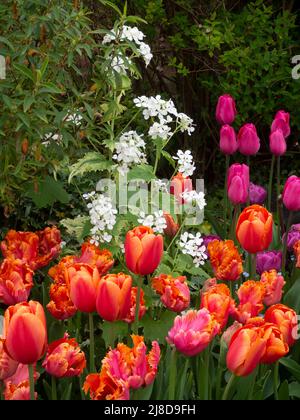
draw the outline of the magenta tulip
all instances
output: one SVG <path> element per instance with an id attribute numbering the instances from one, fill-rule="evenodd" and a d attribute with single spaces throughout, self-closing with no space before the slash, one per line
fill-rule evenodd
<path id="1" fill-rule="evenodd" d="M 240 153 L 247 156 L 254 155 L 259 151 L 260 147 L 260 140 L 258 136 L 256 128 L 254 124 L 245 124 L 240 130 L 238 134 L 238 146 Z"/>
<path id="2" fill-rule="evenodd" d="M 296 176 L 290 176 L 286 182 L 283 193 L 283 201 L 286 208 L 291 211 L 300 211 L 300 178 Z"/>
<path id="3" fill-rule="evenodd" d="M 232 124 L 235 119 L 237 112 L 235 102 L 233 98 L 230 95 L 226 94 L 219 97 L 217 106 L 216 111 L 216 117 L 217 121 L 221 124 Z"/>
<path id="4" fill-rule="evenodd" d="M 289 113 L 282 110 L 278 111 L 273 122 L 271 127 L 271 131 L 272 133 L 278 130 L 279 129 L 281 129 L 285 138 L 286 138 L 290 135 L 291 131 L 290 126 L 290 115 Z"/>
<path id="5" fill-rule="evenodd" d="M 272 154 L 278 157 L 284 155 L 286 152 L 287 146 L 286 142 L 285 137 L 282 130 L 278 129 L 270 134 L 270 150 Z"/>
<path id="6" fill-rule="evenodd" d="M 236 135 L 234 128 L 227 124 L 223 125 L 220 131 L 220 151 L 226 155 L 230 155 L 234 154 L 237 150 L 238 147 Z"/>
<path id="7" fill-rule="evenodd" d="M 246 203 L 248 198 L 249 190 L 249 167 L 244 164 L 233 164 L 229 169 L 228 173 L 227 184 L 227 188 L 228 196 L 230 200 L 234 205 Z"/>

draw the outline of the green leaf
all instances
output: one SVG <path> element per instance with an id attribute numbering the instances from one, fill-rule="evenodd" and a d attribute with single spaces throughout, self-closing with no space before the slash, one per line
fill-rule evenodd
<path id="1" fill-rule="evenodd" d="M 296 273 L 297 273 L 295 282 L 288 292 L 286 294 L 284 297 L 284 304 L 288 306 L 293 308 L 298 314 L 300 310 L 300 270 L 296 268 Z"/>
<path id="2" fill-rule="evenodd" d="M 35 99 L 33 96 L 26 96 L 23 103 L 23 109 L 25 113 L 29 110 L 32 104 L 34 103 Z"/>
<path id="3" fill-rule="evenodd" d="M 165 159 L 169 162 L 171 166 L 172 166 L 175 170 L 176 164 L 173 158 L 172 157 L 167 151 L 164 150 L 161 152 L 163 157 L 165 157 Z"/>
<path id="4" fill-rule="evenodd" d="M 278 399 L 281 400 L 289 400 L 289 384 L 287 380 L 285 380 L 281 385 L 279 389 L 278 395 Z"/>
<path id="5" fill-rule="evenodd" d="M 72 384 L 73 386 L 72 381 L 65 389 L 65 390 L 61 397 L 61 400 L 70 400 L 71 396 L 72 388 Z"/>
<path id="6" fill-rule="evenodd" d="M 168 334 L 168 332 L 172 326 L 175 318 L 178 315 L 175 313 L 167 310 L 161 315 L 160 319 L 154 320 L 147 313 L 140 322 L 140 325 L 144 327 L 144 335 L 147 339 L 151 341 L 156 340 L 161 344 L 165 344 L 165 338 Z"/>
<path id="7" fill-rule="evenodd" d="M 39 93 L 47 93 L 58 94 L 62 94 L 63 92 L 63 90 L 61 89 L 53 83 L 51 82 L 47 82 L 49 83 L 43 83 L 40 88 Z"/>
<path id="8" fill-rule="evenodd" d="M 62 183 L 48 176 L 43 180 L 39 180 L 37 190 L 36 192 L 34 184 L 30 184 L 27 191 L 25 193 L 26 196 L 32 199 L 35 204 L 38 208 L 43 208 L 51 206 L 56 202 L 60 202 L 64 204 L 68 203 L 70 199 L 69 194 L 65 190 Z"/>
<path id="9" fill-rule="evenodd" d="M 67 232 L 70 236 L 75 237 L 79 242 L 84 236 L 84 234 L 86 230 L 87 223 L 89 223 L 89 217 L 87 216 L 78 216 L 75 218 L 71 219 L 69 218 L 61 220 L 60 223 L 62 226 L 66 228 Z"/>
<path id="10" fill-rule="evenodd" d="M 27 67 L 23 65 L 19 64 L 13 64 L 13 67 L 20 73 L 28 79 L 29 79 L 33 82 L 35 82 L 35 80 L 34 73 Z"/>
<path id="11" fill-rule="evenodd" d="M 300 399 L 300 383 L 296 382 L 291 382 L 293 383 L 289 384 L 289 394 L 291 397 L 295 397 Z"/>
<path id="12" fill-rule="evenodd" d="M 155 176 L 153 173 L 153 167 L 149 165 L 143 164 L 135 167 L 129 171 L 128 176 L 128 181 L 137 180 L 142 180 L 146 182 L 148 182 L 155 178 Z"/>
<path id="13" fill-rule="evenodd" d="M 115 165 L 109 160 L 107 160 L 105 156 L 100 153 L 96 152 L 89 152 L 82 158 L 72 165 L 70 169 L 70 173 L 68 181 L 70 183 L 75 176 L 81 176 L 87 173 L 107 170 L 113 167 Z"/>
<path id="14" fill-rule="evenodd" d="M 283 358 L 281 359 L 280 360 L 280 364 L 286 367 L 293 376 L 300 382 L 300 365 L 295 361 L 289 358 Z"/>
<path id="15" fill-rule="evenodd" d="M 128 329 L 128 324 L 122 321 L 114 322 L 110 322 L 104 321 L 101 327 L 101 328 L 103 332 L 103 338 L 105 342 L 107 348 L 110 347 L 114 347 L 115 343 L 116 340 L 121 341 L 122 341 L 125 336 L 127 335 Z"/>

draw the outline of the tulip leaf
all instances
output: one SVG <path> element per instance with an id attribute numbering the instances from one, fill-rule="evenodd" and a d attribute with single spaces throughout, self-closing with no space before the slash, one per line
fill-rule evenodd
<path id="1" fill-rule="evenodd" d="M 61 397 L 61 400 L 70 400 L 71 396 L 72 388 L 72 384 L 73 386 L 72 381 L 65 389 Z"/>
<path id="2" fill-rule="evenodd" d="M 280 364 L 286 367 L 293 376 L 300 382 L 300 365 L 295 361 L 290 358 L 282 358 L 284 359 L 280 359 Z"/>
<path id="3" fill-rule="evenodd" d="M 151 341 L 156 340 L 161 344 L 165 344 L 165 339 L 168 334 L 168 332 L 171 328 L 173 324 L 175 318 L 177 314 L 173 312 L 167 310 L 161 315 L 160 319 L 153 320 L 148 313 L 144 316 L 140 322 L 140 325 L 144 327 L 144 335 L 147 339 Z"/>
<path id="4" fill-rule="evenodd" d="M 52 399 L 52 392 L 51 387 L 45 379 L 44 379 L 42 383 L 43 383 L 43 387 L 49 401 L 50 400 Z"/>
<path id="5" fill-rule="evenodd" d="M 123 337 L 127 336 L 128 328 L 128 324 L 122 321 L 112 322 L 110 322 L 104 321 L 101 327 L 103 334 L 102 336 L 105 342 L 106 347 L 114 347 L 116 341 L 122 341 Z"/>
<path id="6" fill-rule="evenodd" d="M 284 304 L 292 308 L 298 313 L 299 313 L 300 309 L 300 277 L 299 272 L 300 270 L 297 270 L 297 278 L 294 284 L 293 285 L 286 294 L 284 298 Z"/>
<path id="7" fill-rule="evenodd" d="M 289 400 L 289 385 L 287 380 L 285 380 L 281 385 L 279 389 L 278 395 L 278 399 L 281 400 Z"/>
<path id="8" fill-rule="evenodd" d="M 289 384 L 289 393 L 290 397 L 295 397 L 300 399 L 300 383 L 296 382 L 293 382 Z"/>

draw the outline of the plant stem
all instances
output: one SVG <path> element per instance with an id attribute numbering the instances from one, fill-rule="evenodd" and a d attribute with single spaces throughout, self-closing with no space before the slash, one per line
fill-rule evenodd
<path id="1" fill-rule="evenodd" d="M 291 225 L 293 216 L 293 212 L 289 212 L 289 214 L 286 229 L 285 234 L 283 247 L 282 264 L 282 272 L 285 272 L 286 263 L 287 251 L 287 245 L 288 235 Z"/>
<path id="2" fill-rule="evenodd" d="M 278 242 L 279 244 L 281 239 L 280 228 L 280 210 L 279 205 L 280 187 L 280 155 L 277 159 L 277 197 L 276 202 L 277 210 L 277 214 L 278 232 L 277 230 L 278 236 Z"/>
<path id="3" fill-rule="evenodd" d="M 233 374 L 232 374 L 227 384 L 222 397 L 222 400 L 228 400 L 228 399 L 230 395 L 231 390 L 235 382 L 237 377 Z"/>
<path id="4" fill-rule="evenodd" d="M 57 392 L 56 379 L 53 375 L 51 378 L 51 390 L 52 400 L 57 400 Z"/>
<path id="5" fill-rule="evenodd" d="M 250 279 L 254 280 L 256 275 L 256 254 L 249 254 L 251 259 L 250 262 Z"/>
<path id="6" fill-rule="evenodd" d="M 34 381 L 34 366 L 32 365 L 28 365 L 29 378 L 30 390 L 30 400 L 33 401 L 35 400 Z"/>
<path id="7" fill-rule="evenodd" d="M 209 400 L 209 372 L 210 350 L 210 346 L 208 346 L 199 357 L 199 363 L 200 367 L 199 372 L 199 392 L 200 400 Z"/>
<path id="8" fill-rule="evenodd" d="M 199 398 L 199 391 L 198 374 L 198 367 L 197 369 L 198 363 L 198 356 L 194 356 L 190 358 L 193 375 L 194 379 L 196 394 L 196 398 Z"/>
<path id="9" fill-rule="evenodd" d="M 89 324 L 90 342 L 90 373 L 95 373 L 96 371 L 95 364 L 94 341 L 94 329 L 93 314 L 91 313 L 89 313 Z"/>
<path id="10" fill-rule="evenodd" d="M 236 226 L 238 219 L 240 211 L 240 205 L 236 205 L 234 208 L 234 212 L 232 221 L 231 226 L 231 235 L 230 235 L 232 240 L 236 243 L 236 233 L 235 235 Z"/>
<path id="11" fill-rule="evenodd" d="M 274 366 L 274 375 L 273 379 L 274 391 L 274 399 L 277 400 L 279 399 L 278 394 L 279 375 L 279 362 L 277 361 Z"/>
<path id="12" fill-rule="evenodd" d="M 268 210 L 271 211 L 272 195 L 272 187 L 274 171 L 275 161 L 276 158 L 274 154 L 272 157 L 272 158 L 270 174 L 268 190 Z"/>
<path id="13" fill-rule="evenodd" d="M 228 155 L 226 155 L 225 171 L 225 175 L 224 192 L 224 226 L 227 233 L 226 227 L 227 223 L 228 204 L 227 185 L 228 169 L 229 171 L 230 156 Z"/>
<path id="14" fill-rule="evenodd" d="M 170 367 L 169 382 L 169 396 L 168 396 L 171 401 L 175 400 L 176 379 L 177 373 L 177 355 L 176 348 L 173 348 L 172 350 Z"/>
<path id="15" fill-rule="evenodd" d="M 247 156 L 247 165 L 249 168 L 250 170 L 250 156 Z M 250 204 L 250 198 L 249 191 L 248 191 L 247 206 L 251 205 Z"/>
<path id="16" fill-rule="evenodd" d="M 143 278 L 139 277 L 137 279 L 137 288 L 138 286 L 137 293 L 136 304 L 135 321 L 134 330 L 136 334 L 138 334 L 139 324 L 139 318 L 140 300 L 142 284 L 142 279 Z"/>

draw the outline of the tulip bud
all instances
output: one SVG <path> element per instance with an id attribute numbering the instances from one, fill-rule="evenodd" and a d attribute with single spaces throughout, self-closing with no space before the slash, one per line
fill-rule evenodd
<path id="1" fill-rule="evenodd" d="M 284 137 L 286 138 L 290 135 L 291 131 L 290 126 L 290 114 L 287 112 L 280 110 L 282 111 L 278 111 L 273 122 L 271 127 L 271 131 L 272 133 L 278 130 L 278 129 L 282 130 Z"/>
<path id="2" fill-rule="evenodd" d="M 229 169 L 228 173 L 227 184 L 227 188 L 228 196 L 230 200 L 234 205 L 246 203 L 248 198 L 249 190 L 249 168 L 247 165 L 233 164 Z"/>
<path id="3" fill-rule="evenodd" d="M 165 212 L 164 211 L 164 216 L 167 226 L 164 230 L 164 234 L 169 237 L 172 238 L 176 235 L 179 229 L 179 225 L 175 222 L 174 218 L 169 213 Z"/>
<path id="4" fill-rule="evenodd" d="M 232 124 L 234 121 L 237 114 L 236 105 L 234 100 L 231 95 L 226 94 L 219 97 L 217 106 L 216 111 L 216 117 L 217 121 L 221 124 Z"/>
<path id="5" fill-rule="evenodd" d="M 193 190 L 192 180 L 188 177 L 184 177 L 181 173 L 178 173 L 177 175 L 172 178 L 170 185 L 170 194 L 174 195 L 176 199 L 179 204 L 184 204 L 184 200 L 182 197 L 182 193 L 186 192 L 185 191 L 189 192 Z"/>
<path id="6" fill-rule="evenodd" d="M 238 147 L 236 134 L 234 128 L 228 125 L 223 125 L 220 131 L 220 151 L 226 155 L 231 155 L 235 153 L 237 151 Z"/>
<path id="7" fill-rule="evenodd" d="M 76 308 L 82 312 L 91 313 L 96 310 L 96 293 L 100 278 L 99 274 L 98 269 L 85 264 L 73 264 L 72 266 L 67 268 L 70 284 L 70 297 Z"/>
<path id="8" fill-rule="evenodd" d="M 286 182 L 283 193 L 283 201 L 286 208 L 291 211 L 300 211 L 300 178 L 296 176 L 290 176 Z"/>
<path id="9" fill-rule="evenodd" d="M 286 152 L 287 147 L 285 138 L 281 129 L 278 129 L 270 134 L 270 150 L 273 155 L 277 156 L 281 156 L 285 154 Z"/>
<path id="10" fill-rule="evenodd" d="M 245 124 L 240 130 L 238 134 L 238 147 L 241 154 L 248 156 L 257 154 L 260 148 L 260 140 L 258 136 L 256 128 L 254 124 Z"/>
<path id="11" fill-rule="evenodd" d="M 249 193 L 250 204 L 257 204 L 262 205 L 265 201 L 267 196 L 267 192 L 266 189 L 261 186 L 257 185 L 254 184 L 250 182 Z"/>

